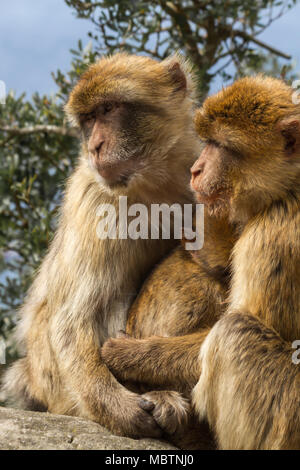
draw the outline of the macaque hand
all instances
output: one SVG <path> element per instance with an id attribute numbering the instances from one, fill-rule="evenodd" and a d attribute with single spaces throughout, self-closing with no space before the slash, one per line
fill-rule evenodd
<path id="1" fill-rule="evenodd" d="M 140 402 L 140 406 L 146 411 L 151 411 L 151 413 L 156 422 L 163 432 L 169 436 L 179 436 L 184 433 L 187 427 L 190 414 L 191 416 L 190 402 L 179 393 L 174 391 L 151 391 L 153 392 L 148 392 L 142 395 Z M 149 407 L 149 403 L 152 403 L 151 408 Z"/>
<path id="2" fill-rule="evenodd" d="M 142 355 L 144 354 L 145 346 L 145 340 L 139 340 L 132 338 L 127 335 L 120 333 L 118 338 L 109 338 L 102 347 L 101 352 L 101 357 L 103 361 L 116 378 L 121 381 L 132 380 L 138 380 L 138 371 L 142 366 Z"/>
<path id="3" fill-rule="evenodd" d="M 125 389 L 120 396 L 120 406 L 116 408 L 116 425 L 113 430 L 117 434 L 133 438 L 160 438 L 163 433 L 160 427 L 152 413 L 155 407 L 155 404 L 145 398 L 143 400 L 143 408 L 141 405 L 141 395 L 129 391 Z M 120 421 L 120 415 L 122 418 Z"/>

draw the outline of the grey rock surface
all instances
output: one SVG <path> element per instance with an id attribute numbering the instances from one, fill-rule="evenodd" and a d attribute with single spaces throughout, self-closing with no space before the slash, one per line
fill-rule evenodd
<path id="1" fill-rule="evenodd" d="M 75 417 L 55 415 L 44 413 L 31 412 L 20 410 L 0 407 L 0 450 L 172 450 L 177 449 L 170 444 L 161 441 L 150 439 L 143 439 L 137 440 L 113 435 L 107 430 L 96 423 Z"/>

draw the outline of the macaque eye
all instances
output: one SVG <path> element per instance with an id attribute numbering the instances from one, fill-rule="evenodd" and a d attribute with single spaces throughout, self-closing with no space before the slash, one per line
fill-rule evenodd
<path id="1" fill-rule="evenodd" d="M 115 107 L 114 103 L 105 103 L 103 106 L 103 114 L 106 114 L 110 112 Z"/>
<path id="2" fill-rule="evenodd" d="M 208 145 L 212 145 L 219 148 L 220 147 L 222 146 L 216 141 L 211 139 L 210 139 L 205 143 Z"/>
<path id="3" fill-rule="evenodd" d="M 86 125 L 91 125 L 95 119 L 96 115 L 95 116 L 95 112 L 93 112 L 86 114 L 82 114 L 80 117 L 81 122 L 83 125 L 88 124 Z"/>

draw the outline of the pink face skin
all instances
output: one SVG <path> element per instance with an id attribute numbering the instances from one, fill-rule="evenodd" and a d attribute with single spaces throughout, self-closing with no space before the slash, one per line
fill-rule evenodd
<path id="1" fill-rule="evenodd" d="M 230 159 L 230 155 L 228 151 L 220 147 L 214 143 L 208 143 L 203 150 L 200 156 L 191 169 L 191 189 L 195 192 L 198 202 L 205 204 L 211 212 L 220 212 L 221 208 L 225 206 L 228 199 L 228 182 L 226 181 L 228 162 Z"/>
<path id="2" fill-rule="evenodd" d="M 132 174 L 135 169 L 137 164 L 135 160 L 131 158 L 127 158 L 126 151 L 122 150 L 122 119 L 124 119 L 124 105 L 117 103 L 108 103 L 100 105 L 94 112 L 81 116 L 81 126 L 86 137 L 89 160 L 91 165 L 110 186 L 126 180 Z"/>

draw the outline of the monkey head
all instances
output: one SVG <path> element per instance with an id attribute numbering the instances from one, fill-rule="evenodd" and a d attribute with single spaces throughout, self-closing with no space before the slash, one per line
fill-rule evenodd
<path id="1" fill-rule="evenodd" d="M 258 76 L 243 78 L 216 94 L 206 99 L 201 109 L 197 110 L 195 117 L 195 126 L 200 137 L 206 144 L 200 156 L 191 169 L 192 175 L 191 186 L 200 202 L 205 203 L 211 212 L 220 215 L 228 212 L 232 219 L 244 219 L 262 210 L 272 202 L 285 197 L 286 193 L 299 184 L 300 164 L 300 107 L 292 102 L 292 90 L 283 81 L 268 77 Z"/>
<path id="2" fill-rule="evenodd" d="M 192 127 L 192 103 L 195 88 L 189 65 L 178 56 L 174 56 L 160 63 L 150 58 L 119 53 L 101 59 L 84 73 L 71 93 L 66 107 L 66 111 L 71 121 L 82 129 L 83 153 L 103 183 L 109 186 L 126 185 L 136 177 L 148 176 L 155 167 L 155 159 L 160 161 L 158 167 L 161 173 L 165 165 L 161 161 L 165 158 L 171 148 L 175 147 L 180 136 L 188 124 Z"/>

